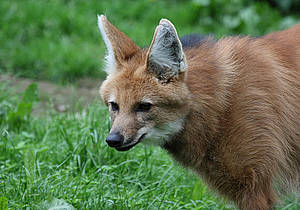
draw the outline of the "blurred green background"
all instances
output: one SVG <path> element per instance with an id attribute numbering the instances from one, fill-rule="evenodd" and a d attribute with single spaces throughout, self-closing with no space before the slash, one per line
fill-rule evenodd
<path id="1" fill-rule="evenodd" d="M 102 79 L 105 77 L 102 67 L 102 61 L 105 51 L 105 47 L 97 27 L 97 14 L 105 14 L 109 20 L 128 35 L 141 46 L 145 46 L 150 43 L 155 27 L 161 18 L 168 18 L 174 23 L 180 36 L 189 33 L 214 34 L 219 38 L 227 35 L 240 34 L 258 36 L 272 31 L 286 28 L 298 22 L 300 18 L 300 0 L 267 0 L 263 1 L 253 0 L 143 0 L 136 1 L 132 0 L 113 1 L 109 0 L 45 0 L 41 1 L 33 0 L 2 0 L 0 4 L 0 71 L 35 79 L 44 79 L 61 83 L 74 82 L 83 77 L 90 77 Z"/>

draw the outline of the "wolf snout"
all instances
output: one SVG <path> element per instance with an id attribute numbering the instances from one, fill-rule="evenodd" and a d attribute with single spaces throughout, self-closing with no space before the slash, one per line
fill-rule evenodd
<path id="1" fill-rule="evenodd" d="M 106 139 L 107 144 L 111 147 L 119 147 L 123 145 L 124 138 L 123 134 L 122 136 L 119 132 L 111 132 L 107 138 Z"/>

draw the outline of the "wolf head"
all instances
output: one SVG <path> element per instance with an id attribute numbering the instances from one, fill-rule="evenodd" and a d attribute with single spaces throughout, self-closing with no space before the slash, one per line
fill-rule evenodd
<path id="1" fill-rule="evenodd" d="M 102 36 L 107 48 L 106 64 L 105 69 L 108 75 L 100 89 L 101 96 L 105 103 L 109 108 L 112 125 L 110 132 L 106 140 L 109 146 L 113 147 L 120 151 L 124 151 L 128 150 L 140 142 L 157 145 L 162 145 L 183 129 L 185 118 L 189 110 L 188 106 L 189 92 L 187 87 L 184 81 L 187 64 L 183 50 L 175 28 L 170 21 L 163 19 L 160 22 L 155 31 L 154 36 L 149 48 L 143 49 L 139 48 L 132 40 L 110 23 L 105 16 L 101 15 L 98 18 L 98 25 Z"/>

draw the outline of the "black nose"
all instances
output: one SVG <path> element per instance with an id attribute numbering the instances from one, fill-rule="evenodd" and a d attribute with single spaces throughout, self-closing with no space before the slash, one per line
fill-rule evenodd
<path id="1" fill-rule="evenodd" d="M 115 147 L 122 146 L 124 138 L 123 135 L 119 134 L 121 133 L 115 132 L 111 132 L 113 133 L 110 133 L 108 137 L 106 139 L 107 144 L 111 147 Z"/>

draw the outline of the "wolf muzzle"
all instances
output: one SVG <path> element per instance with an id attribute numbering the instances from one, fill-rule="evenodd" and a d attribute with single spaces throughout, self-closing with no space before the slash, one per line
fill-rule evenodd
<path id="1" fill-rule="evenodd" d="M 124 142 L 124 136 L 122 135 L 118 132 L 113 132 L 109 134 L 109 135 L 106 139 L 106 141 L 109 146 L 114 148 L 119 151 L 126 151 L 132 148 L 136 145 L 142 141 L 142 140 L 146 135 L 146 133 L 141 136 L 138 140 L 134 141 L 134 138 L 130 139 L 128 143 Z"/>

